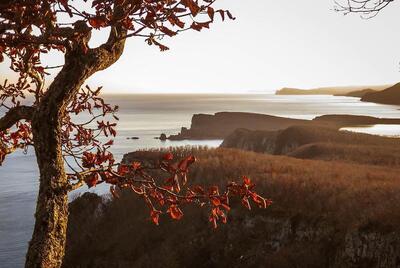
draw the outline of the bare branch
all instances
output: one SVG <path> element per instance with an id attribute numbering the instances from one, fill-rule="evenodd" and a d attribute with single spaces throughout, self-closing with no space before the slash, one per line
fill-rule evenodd
<path id="1" fill-rule="evenodd" d="M 19 121 L 24 119 L 27 120 L 31 120 L 34 110 L 34 108 L 29 106 L 17 106 L 12 108 L 8 111 L 6 113 L 1 119 L 0 117 L 0 131 L 4 131 L 10 128 Z"/>
<path id="2" fill-rule="evenodd" d="M 357 13 L 361 14 L 364 18 L 370 18 L 376 16 L 379 12 L 385 8 L 395 0 L 344 0 L 340 1 L 338 0 L 336 1 L 335 2 L 335 10 L 339 12 L 343 12 L 344 14 L 353 13 Z"/>

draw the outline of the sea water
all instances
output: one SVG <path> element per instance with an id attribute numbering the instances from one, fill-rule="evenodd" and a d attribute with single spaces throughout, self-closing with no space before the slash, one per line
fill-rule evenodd
<path id="1" fill-rule="evenodd" d="M 358 98 L 316 95 L 312 96 L 292 96 L 260 94 L 236 95 L 194 95 L 190 94 L 154 95 L 144 95 L 104 95 L 105 100 L 120 107 L 118 115 L 120 119 L 117 129 L 118 133 L 112 150 L 117 159 L 121 159 L 124 153 L 140 149 L 192 145 L 206 145 L 210 147 L 217 147 L 223 141 L 219 140 L 185 141 L 161 141 L 153 138 L 163 133 L 169 135 L 178 133 L 181 127 L 189 127 L 192 115 L 198 113 L 212 113 L 224 111 L 249 112 L 260 113 L 293 118 L 310 119 L 320 115 L 329 114 L 348 114 L 392 118 L 400 118 L 400 106 L 384 105 L 360 102 Z M 38 173 L 33 150 L 29 150 L 26 154 L 19 152 L 9 156 L 0 168 L 0 266 L 5 268 L 10 267 L 22 267 L 29 240 L 32 233 L 34 221 L 33 217 L 38 188 Z M 400 135 L 400 125 L 377 127 L 370 126 L 372 134 L 393 135 Z M 368 127 L 360 129 L 348 129 L 350 130 L 368 132 Z M 104 186 L 90 190 L 104 192 Z M 137 137 L 140 139 L 126 139 L 131 137 Z M 83 188 L 78 193 L 88 189 Z"/>

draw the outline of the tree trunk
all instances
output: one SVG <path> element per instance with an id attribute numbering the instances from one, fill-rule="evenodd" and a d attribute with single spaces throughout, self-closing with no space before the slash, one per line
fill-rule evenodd
<path id="1" fill-rule="evenodd" d="M 34 138 L 35 150 L 37 160 L 40 173 L 40 183 L 35 216 L 35 225 L 26 258 L 26 267 L 60 267 L 63 259 L 66 240 L 66 233 L 68 217 L 68 200 L 66 188 L 67 184 L 67 178 L 64 169 L 61 146 L 61 125 L 59 116 L 55 112 L 50 113 L 44 109 L 37 111 L 32 121 L 32 129 Z"/>
<path id="2" fill-rule="evenodd" d="M 64 67 L 56 77 L 38 106 L 35 111 L 32 120 L 32 131 L 36 157 L 40 174 L 40 183 L 35 216 L 35 226 L 26 257 L 25 267 L 33 268 L 40 267 L 52 268 L 61 266 L 64 255 L 66 240 L 66 233 L 68 217 L 68 180 L 65 172 L 62 148 L 62 122 L 66 108 L 75 94 L 77 93 L 84 82 L 94 71 L 81 55 L 83 54 L 72 51 L 66 55 L 66 61 Z"/>
<path id="3" fill-rule="evenodd" d="M 36 156 L 40 173 L 40 183 L 35 216 L 35 225 L 34 230 L 27 253 L 25 267 L 34 268 L 38 267 L 51 268 L 57 268 L 61 267 L 65 251 L 67 223 L 68 219 L 68 180 L 64 168 L 64 163 L 62 153 L 62 142 L 61 138 L 62 122 L 66 108 L 87 78 L 97 71 L 105 69 L 118 60 L 124 50 L 125 39 L 117 39 L 127 33 L 119 27 L 112 27 L 107 43 L 95 49 L 86 50 L 90 34 L 82 37 L 81 41 L 67 51 L 63 68 L 55 78 L 36 108 L 31 121 L 33 138 Z M 77 25 L 86 28 L 86 22 Z"/>

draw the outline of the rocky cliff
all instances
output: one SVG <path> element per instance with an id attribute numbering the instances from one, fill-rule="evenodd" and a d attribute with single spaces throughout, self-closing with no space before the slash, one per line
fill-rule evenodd
<path id="1" fill-rule="evenodd" d="M 347 126 L 375 124 L 400 124 L 400 119 L 392 119 L 378 118 L 366 116 L 344 115 L 325 115 L 317 117 L 312 120 L 304 120 L 280 117 L 262 114 L 234 112 L 221 112 L 213 115 L 207 114 L 197 114 L 193 115 L 190 129 L 182 128 L 180 133 L 176 135 L 172 135 L 168 138 L 172 140 L 197 139 L 223 139 L 237 129 L 241 128 L 250 130 L 271 131 L 283 130 L 291 126 L 319 126 L 337 129 Z"/>
<path id="2" fill-rule="evenodd" d="M 308 124 L 309 120 L 303 120 L 286 118 L 268 115 L 251 113 L 231 112 L 220 112 L 213 115 L 205 114 L 197 114 L 193 115 L 190 129 L 182 128 L 181 133 L 168 137 L 172 140 L 193 139 L 220 139 L 225 137 L 236 129 L 243 128 L 254 130 L 276 130 L 285 128 L 294 125 Z"/>

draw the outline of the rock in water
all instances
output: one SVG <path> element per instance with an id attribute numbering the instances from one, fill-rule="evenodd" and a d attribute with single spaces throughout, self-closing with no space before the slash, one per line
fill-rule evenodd
<path id="1" fill-rule="evenodd" d="M 167 137 L 165 133 L 162 133 L 159 138 L 159 139 L 163 141 L 167 140 Z"/>

